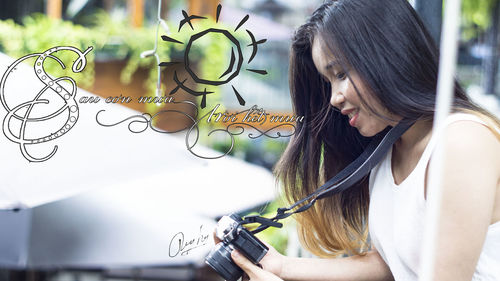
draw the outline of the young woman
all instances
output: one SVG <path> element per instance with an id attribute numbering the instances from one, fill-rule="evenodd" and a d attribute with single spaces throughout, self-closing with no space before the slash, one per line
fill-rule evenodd
<path id="1" fill-rule="evenodd" d="M 438 68 L 438 50 L 416 13 L 406 0 L 337 0 L 325 2 L 295 34 L 291 51 L 290 72 L 291 93 L 295 114 L 305 116 L 305 123 L 298 124 L 297 131 L 276 168 L 276 174 L 282 181 L 287 198 L 293 202 L 309 194 L 355 159 L 364 149 L 371 137 L 405 117 L 416 121 L 399 139 L 381 162 L 372 170 L 370 175 L 345 192 L 319 201 L 309 210 L 296 216 L 301 241 L 304 246 L 322 259 L 291 258 L 282 256 L 272 249 L 262 260 L 262 268 L 255 266 L 235 251 L 231 257 L 254 280 L 418 280 L 426 200 L 428 167 L 438 136 L 432 131 Z M 442 209 L 439 225 L 434 280 L 500 280 L 500 123 L 497 118 L 471 102 L 456 82 L 452 110 L 442 135 L 446 146 Z M 348 258 L 330 258 L 340 254 L 349 254 Z"/>

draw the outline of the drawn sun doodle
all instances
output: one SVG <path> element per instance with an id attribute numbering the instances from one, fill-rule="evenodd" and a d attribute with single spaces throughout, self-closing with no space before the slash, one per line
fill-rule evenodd
<path id="1" fill-rule="evenodd" d="M 185 44 L 184 57 L 184 66 L 186 71 L 193 80 L 198 84 L 204 85 L 219 86 L 228 83 L 238 76 L 245 60 L 243 56 L 243 52 L 240 43 L 236 38 L 231 31 L 223 29 L 213 28 L 209 28 L 200 32 L 193 34 L 186 43 L 181 42 L 171 37 L 165 35 L 161 36 L 163 41 L 179 44 Z M 192 68 L 190 64 L 190 51 L 193 45 L 198 40 L 209 35 L 221 35 L 224 40 L 228 40 L 231 46 L 230 60 L 226 70 L 216 79 L 211 79 L 203 77 L 199 77 Z M 194 96 L 202 96 L 201 108 L 206 108 L 206 96 L 215 92 L 209 91 L 205 88 L 204 91 L 199 91 L 189 88 L 185 84 L 188 78 L 180 79 L 175 70 L 173 79 L 177 86 L 170 92 L 170 96 L 181 89 Z M 247 62 L 249 65 L 258 52 L 258 45 L 266 42 L 266 39 L 257 40 L 250 30 L 246 30 L 251 42 L 245 47 L 252 47 L 252 52 Z M 183 9 L 182 13 L 184 18 L 179 22 L 178 33 L 186 23 L 194 30 L 191 20 L 196 19 L 206 19 L 208 18 L 195 15 L 189 15 Z M 245 105 L 245 100 L 236 89 L 233 85 L 231 85 L 234 93 L 240 105 Z M 237 25 L 233 32 L 235 32 L 250 18 L 247 14 Z M 263 70 L 246 68 L 247 71 L 253 72 L 262 75 L 267 75 L 267 71 Z M 171 61 L 169 62 L 161 62 L 160 66 L 168 67 L 182 62 L 178 61 Z M 218 21 L 222 7 L 219 3 L 216 13 L 216 24 Z"/>

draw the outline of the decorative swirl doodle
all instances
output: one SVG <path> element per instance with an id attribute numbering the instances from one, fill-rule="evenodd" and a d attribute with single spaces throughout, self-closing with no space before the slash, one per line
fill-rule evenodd
<path id="1" fill-rule="evenodd" d="M 62 61 L 52 54 L 59 51 L 66 50 L 74 52 L 78 55 L 72 66 L 72 71 L 76 73 L 81 72 L 85 67 L 87 63 L 85 56 L 94 48 L 89 46 L 83 53 L 75 47 L 67 46 L 58 46 L 50 49 L 42 53 L 29 54 L 20 58 L 12 63 L 2 77 L 0 84 L 0 101 L 8 113 L 4 119 L 2 128 L 5 136 L 11 141 L 19 144 L 22 155 L 30 162 L 40 162 L 48 160 L 56 153 L 58 147 L 56 144 L 52 151 L 44 157 L 38 158 L 31 155 L 27 149 L 27 145 L 32 145 L 51 141 L 60 137 L 68 132 L 77 122 L 79 115 L 79 111 L 76 99 L 77 84 L 71 77 L 66 76 L 53 79 L 45 72 L 43 65 L 47 58 L 51 58 L 58 62 L 61 67 L 65 70 L 65 66 Z M 24 102 L 14 107 L 9 106 L 5 97 L 5 85 L 8 78 L 18 64 L 27 59 L 33 57 L 37 57 L 34 67 L 35 74 L 40 81 L 45 85 L 36 95 L 32 100 Z M 43 137 L 31 138 L 26 138 L 26 127 L 28 123 L 44 121 L 57 117 L 64 112 L 68 112 L 68 116 L 66 120 L 59 129 Z M 49 104 L 49 100 L 39 98 L 49 89 L 61 97 L 65 103 L 53 112 L 40 117 L 32 117 L 32 112 L 39 104 Z M 16 134 L 12 132 L 11 125 L 13 118 L 21 122 L 19 132 Z M 72 87 L 70 92 L 63 87 L 59 82 L 64 80 L 69 81 Z"/>
<path id="2" fill-rule="evenodd" d="M 159 130 L 152 125 L 153 120 L 162 113 L 173 112 L 182 114 L 191 120 L 192 124 L 187 131 L 185 137 L 185 144 L 188 151 L 198 157 L 205 159 L 217 159 L 228 155 L 234 147 L 235 141 L 235 136 L 242 135 L 245 131 L 245 125 L 258 132 L 256 135 L 253 131 L 247 134 L 249 138 L 254 139 L 264 136 L 275 139 L 283 137 L 290 137 L 296 133 L 296 126 L 292 123 L 281 123 L 283 118 L 279 118 L 271 117 L 271 122 L 280 122 L 280 123 L 266 130 L 261 129 L 247 122 L 258 122 L 251 120 L 258 119 L 261 125 L 267 118 L 265 112 L 256 106 L 227 116 L 224 122 L 231 120 L 234 121 L 225 127 L 227 128 L 220 128 L 209 131 L 207 135 L 209 137 L 218 132 L 222 132 L 229 136 L 231 142 L 229 148 L 220 155 L 212 157 L 201 155 L 194 151 L 194 147 L 197 145 L 200 138 L 200 130 L 199 126 L 201 122 L 210 122 L 211 118 L 216 122 L 220 121 L 221 115 L 217 112 L 218 105 L 198 119 L 196 119 L 198 114 L 198 108 L 193 102 L 187 101 L 175 102 L 176 103 L 188 103 L 196 109 L 196 114 L 192 116 L 184 112 L 176 110 L 164 110 L 160 111 L 154 115 L 147 113 L 133 115 L 114 123 L 105 123 L 100 120 L 100 115 L 106 110 L 100 110 L 96 115 L 96 121 L 100 126 L 111 127 L 128 121 L 128 129 L 133 133 L 141 133 L 149 128 L 160 133 L 175 133 L 187 129 L 183 128 L 176 131 L 163 131 Z M 245 115 L 242 122 L 233 122 L 237 119 L 237 115 Z M 291 128 L 283 134 L 278 128 L 288 127 Z M 289 120 L 297 120 L 301 122 L 302 118 L 294 117 Z M 137 124 L 141 125 L 141 127 L 133 126 Z M 260 115 L 257 119 L 255 114 Z"/>
<path id="3" fill-rule="evenodd" d="M 264 135 L 271 138 L 275 139 L 283 137 L 287 137 L 291 136 L 295 133 L 296 127 L 292 124 L 281 124 L 277 126 L 271 128 L 265 131 L 261 131 L 256 127 L 246 123 L 234 123 L 227 126 L 226 129 L 216 129 L 209 132 L 208 135 L 209 136 L 216 132 L 224 132 L 228 134 L 231 139 L 231 144 L 227 151 L 222 154 L 218 156 L 211 157 L 203 156 L 198 154 L 193 151 L 194 146 L 198 143 L 199 135 L 198 137 L 199 132 L 198 127 L 194 125 L 189 129 L 186 135 L 186 146 L 189 151 L 194 155 L 204 159 L 216 159 L 221 158 L 229 154 L 233 150 L 234 146 L 234 136 L 240 135 L 244 133 L 245 129 L 242 125 L 251 127 L 261 134 L 255 137 L 252 133 L 248 133 L 248 137 L 252 139 L 258 138 Z M 270 132 L 275 129 L 284 126 L 291 126 L 293 129 L 291 133 L 283 135 L 278 131 L 275 136 L 266 133 Z M 197 129 L 196 137 L 192 145 L 189 144 L 189 137 L 193 128 Z M 236 131 L 231 132 L 232 126 L 241 131 L 235 132 Z"/>
<path id="4" fill-rule="evenodd" d="M 234 141 L 234 136 L 240 135 L 244 133 L 245 129 L 243 126 L 248 126 L 259 132 L 260 134 L 256 136 L 252 133 L 247 134 L 249 138 L 254 139 L 258 138 L 264 135 L 271 138 L 289 137 L 295 134 L 296 128 L 293 124 L 287 123 L 281 124 L 264 131 L 262 131 L 258 128 L 250 124 L 246 123 L 234 123 L 230 124 L 224 129 L 215 129 L 209 132 L 207 136 L 209 136 L 216 132 L 224 132 L 230 137 L 231 143 L 230 147 L 222 154 L 218 156 L 211 157 L 205 156 L 200 155 L 193 151 L 194 146 L 196 145 L 199 139 L 199 132 L 198 125 L 200 121 L 210 114 L 210 111 L 202 117 L 187 131 L 185 141 L 187 149 L 194 155 L 201 158 L 206 159 L 216 159 L 221 158 L 227 155 L 231 152 L 234 147 L 235 139 Z M 282 134 L 281 132 L 277 131 L 275 135 L 267 134 L 280 127 L 284 127 L 285 126 L 289 126 L 293 128 L 289 134 Z M 189 143 L 190 136 L 194 128 L 197 132 L 195 138 L 192 144 Z M 237 131 L 234 130 L 233 127 L 239 130 Z"/>
<path id="5" fill-rule="evenodd" d="M 195 117 L 188 114 L 179 110 L 162 110 L 153 115 L 146 113 L 134 115 L 128 117 L 122 120 L 115 123 L 110 124 L 106 124 L 99 120 L 99 115 L 106 110 L 100 110 L 96 115 L 96 122 L 100 125 L 106 127 L 110 127 L 118 125 L 129 120 L 133 120 L 128 123 L 128 129 L 133 133 L 141 133 L 149 128 L 154 131 L 160 133 L 176 133 L 187 128 L 182 128 L 178 130 L 174 131 L 167 131 L 159 130 L 152 125 L 153 120 L 158 116 L 165 113 L 179 113 L 189 118 L 193 123 L 197 122 L 195 120 L 197 113 L 198 108 L 193 102 L 189 101 L 181 101 L 179 102 L 170 102 L 177 104 L 181 103 L 188 104 L 192 106 L 196 109 Z M 144 127 L 140 129 L 135 129 L 131 126 L 136 123 L 144 124 Z"/>
<path id="6" fill-rule="evenodd" d="M 152 116 L 148 113 L 139 114 L 128 117 L 118 122 L 111 124 L 105 124 L 100 121 L 99 121 L 98 117 L 100 113 L 106 111 L 104 110 L 100 110 L 96 115 L 96 122 L 100 125 L 106 127 L 110 127 L 115 126 L 124 122 L 131 119 L 137 118 L 139 120 L 134 120 L 129 123 L 128 126 L 129 131 L 133 133 L 141 133 L 145 131 L 150 125 L 152 120 Z M 144 124 L 146 126 L 141 130 L 136 130 L 131 127 L 135 122 Z"/>
<path id="7" fill-rule="evenodd" d="M 264 135 L 270 138 L 290 137 L 294 134 L 295 134 L 296 128 L 294 125 L 289 123 L 281 124 L 264 131 L 259 130 L 258 128 L 250 124 L 246 123 L 232 123 L 225 128 L 227 129 L 222 131 L 227 131 L 229 134 L 229 128 L 234 126 L 237 127 L 243 130 L 238 134 L 242 134 L 244 132 L 244 128 L 240 125 L 243 125 L 251 127 L 260 133 L 259 135 L 255 136 L 251 133 L 247 134 L 249 138 L 254 139 L 258 138 Z M 271 132 L 276 129 L 280 127 L 284 127 L 285 126 L 289 126 L 293 128 L 293 130 L 288 134 L 284 134 L 284 135 L 279 131 L 277 131 L 275 136 L 268 134 L 268 132 Z M 221 129 L 216 129 L 219 130 L 223 130 Z"/>

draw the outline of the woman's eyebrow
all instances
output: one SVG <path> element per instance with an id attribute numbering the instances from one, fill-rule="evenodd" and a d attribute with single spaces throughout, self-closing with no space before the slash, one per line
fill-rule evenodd
<path id="1" fill-rule="evenodd" d="M 325 66 L 326 71 L 327 70 L 328 70 L 333 67 L 339 64 L 338 61 L 334 60 L 330 62 Z"/>

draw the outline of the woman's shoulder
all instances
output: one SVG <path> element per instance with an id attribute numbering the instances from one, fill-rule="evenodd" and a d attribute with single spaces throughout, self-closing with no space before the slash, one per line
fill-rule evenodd
<path id="1" fill-rule="evenodd" d="M 493 124 L 496 123 L 491 120 L 489 120 L 490 118 L 484 115 L 480 114 L 475 114 L 471 112 L 456 112 L 448 115 L 446 119 L 446 123 L 447 125 L 458 122 L 465 122 L 469 121 L 469 123 L 472 122 L 478 125 L 481 125 L 488 128 L 494 132 L 496 131 L 496 132 L 500 134 L 500 124 Z"/>
<path id="2" fill-rule="evenodd" d="M 482 163 L 494 165 L 500 175 L 500 132 L 498 124 L 491 124 L 475 115 L 467 113 L 456 113 L 450 115 L 447 119 L 445 133 L 445 145 L 447 153 L 452 154 L 449 156 L 460 162 L 468 161 L 472 161 L 477 165 Z"/>
<path id="3" fill-rule="evenodd" d="M 473 143 L 479 142 L 483 142 L 491 148 L 500 148 L 500 124 L 495 124 L 493 121 L 489 122 L 478 116 L 470 113 L 454 113 L 449 115 L 446 120 L 446 136 L 453 141 L 467 143 L 466 141 L 469 140 Z"/>
<path id="4" fill-rule="evenodd" d="M 500 165 L 500 125 L 495 122 L 484 117 L 480 117 L 476 114 L 465 112 L 458 112 L 448 115 L 445 121 L 445 129 L 438 130 L 441 132 L 434 132 L 434 127 L 433 130 L 431 140 L 433 148 L 444 133 L 445 148 L 452 153 L 463 153 L 467 152 L 472 153 L 478 153 L 487 154 L 490 156 L 496 156 Z"/>

